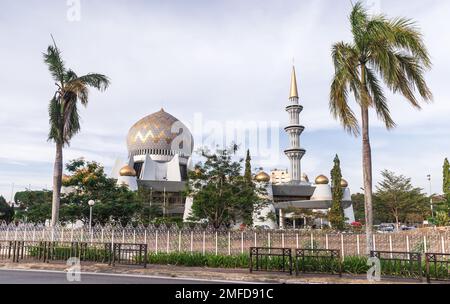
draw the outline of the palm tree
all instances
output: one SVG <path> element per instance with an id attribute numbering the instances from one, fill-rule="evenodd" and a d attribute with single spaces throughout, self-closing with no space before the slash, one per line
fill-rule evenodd
<path id="1" fill-rule="evenodd" d="M 109 85 L 109 80 L 105 75 L 92 73 L 83 76 L 79 76 L 72 70 L 66 68 L 60 52 L 53 39 L 53 45 L 49 46 L 46 53 L 44 53 L 44 61 L 47 65 L 57 88 L 55 93 L 49 104 L 49 114 L 50 130 L 48 140 L 54 142 L 56 146 L 56 153 L 54 166 L 53 183 L 52 214 L 51 225 L 55 226 L 58 221 L 61 189 L 62 183 L 63 157 L 63 147 L 70 145 L 70 141 L 80 130 L 80 123 L 77 107 L 79 101 L 83 106 L 87 106 L 89 98 L 89 86 L 104 92 Z"/>
<path id="2" fill-rule="evenodd" d="M 419 101 L 415 95 L 417 92 L 425 103 L 432 100 L 432 94 L 424 79 L 424 72 L 431 68 L 431 62 L 421 34 L 415 22 L 410 19 L 402 18 L 389 19 L 383 15 L 370 15 L 359 1 L 353 7 L 350 17 L 351 28 L 353 36 L 353 43 L 339 42 L 332 46 L 332 55 L 335 71 L 331 86 L 330 99 L 330 110 L 334 117 L 339 120 L 347 132 L 356 136 L 362 135 L 363 174 L 365 198 L 366 239 L 368 252 L 373 248 L 372 235 L 373 216 L 372 211 L 372 170 L 371 149 L 369 135 L 369 108 L 374 109 L 379 119 L 383 121 L 387 129 L 391 129 L 396 126 L 390 114 L 388 104 L 383 85 L 391 91 L 403 95 L 410 104 L 417 109 L 421 109 Z M 361 129 L 355 113 L 349 105 L 349 94 L 353 94 L 361 112 Z"/>

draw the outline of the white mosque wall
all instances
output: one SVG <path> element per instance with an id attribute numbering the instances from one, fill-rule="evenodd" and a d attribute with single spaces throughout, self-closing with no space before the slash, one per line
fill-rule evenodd
<path id="1" fill-rule="evenodd" d="M 149 155 L 146 155 L 142 168 L 141 173 L 140 179 L 145 180 L 155 180 L 156 178 L 156 164 L 151 158 Z"/>
<path id="2" fill-rule="evenodd" d="M 347 220 L 345 221 L 349 224 L 354 223 L 355 221 L 354 211 L 353 206 L 354 205 L 350 204 L 349 207 L 345 208 L 344 211 L 344 216 Z"/>
<path id="3" fill-rule="evenodd" d="M 138 189 L 137 181 L 136 177 L 132 176 L 119 176 L 117 183 L 117 185 L 124 185 L 128 187 L 131 191 L 137 191 Z"/>
<path id="4" fill-rule="evenodd" d="M 316 185 L 316 187 L 314 193 L 311 198 L 312 201 L 331 200 L 332 200 L 332 195 L 331 188 L 329 185 L 325 184 L 319 184 L 321 185 Z"/>
<path id="5" fill-rule="evenodd" d="M 122 160 L 118 158 L 115 162 L 112 169 L 110 177 L 116 179 L 119 177 L 119 173 L 121 169 L 122 168 L 126 165 Z"/>
<path id="6" fill-rule="evenodd" d="M 167 175 L 166 177 L 168 181 L 177 181 L 181 182 L 182 181 L 180 169 L 180 158 L 178 154 L 176 154 L 172 160 L 168 163 L 167 164 Z"/>
<path id="7" fill-rule="evenodd" d="M 184 222 L 187 222 L 189 217 L 190 217 L 192 212 L 193 198 L 191 197 L 187 197 L 185 203 L 185 205 L 183 219 Z"/>

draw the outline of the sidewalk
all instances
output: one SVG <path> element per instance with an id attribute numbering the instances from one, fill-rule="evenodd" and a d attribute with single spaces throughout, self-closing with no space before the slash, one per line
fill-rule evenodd
<path id="1" fill-rule="evenodd" d="M 103 264 L 81 264 L 82 272 L 123 274 L 142 275 L 167 277 L 205 279 L 215 280 L 251 282 L 260 283 L 317 284 L 375 284 L 367 281 L 366 276 L 356 276 L 344 274 L 342 278 L 336 275 L 316 275 L 308 274 L 297 277 L 294 275 L 275 273 L 262 273 L 262 272 L 250 274 L 248 270 L 244 269 L 224 269 L 193 267 L 162 265 L 148 265 L 146 269 L 133 267 L 119 266 L 114 267 Z M 0 269 L 40 270 L 66 271 L 67 266 L 63 264 L 31 263 L 0 263 Z M 386 279 L 376 284 L 420 284 L 418 281 L 406 280 L 388 280 Z"/>

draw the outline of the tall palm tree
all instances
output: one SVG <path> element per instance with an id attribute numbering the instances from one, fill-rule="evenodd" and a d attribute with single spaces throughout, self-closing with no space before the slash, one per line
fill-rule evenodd
<path id="1" fill-rule="evenodd" d="M 48 140 L 54 142 L 56 146 L 56 153 L 54 166 L 53 183 L 52 214 L 51 225 L 55 226 L 58 221 L 62 181 L 63 159 L 63 147 L 70 145 L 71 138 L 80 131 L 80 121 L 77 107 L 79 102 L 86 107 L 89 99 L 89 86 L 102 91 L 106 90 L 110 83 L 108 78 L 105 75 L 92 73 L 82 76 L 78 76 L 73 70 L 66 68 L 60 52 L 54 40 L 52 45 L 49 46 L 46 53 L 44 53 L 44 61 L 48 67 L 56 86 L 56 91 L 49 105 L 49 116 L 50 130 Z"/>
<path id="2" fill-rule="evenodd" d="M 356 136 L 362 135 L 362 155 L 365 203 L 366 237 L 368 253 L 373 247 L 372 236 L 373 215 L 372 210 L 372 168 L 371 149 L 369 135 L 369 109 L 374 109 L 379 119 L 383 121 L 387 129 L 391 129 L 396 126 L 389 111 L 388 102 L 384 92 L 384 87 L 395 93 L 400 93 L 416 110 L 421 108 L 415 93 L 418 93 L 424 102 L 432 101 L 432 94 L 425 81 L 424 74 L 431 66 L 430 58 L 421 34 L 415 22 L 410 19 L 402 18 L 389 19 L 383 15 L 370 15 L 361 3 L 356 2 L 349 17 L 353 36 L 353 43 L 339 42 L 332 46 L 332 55 L 335 71 L 331 86 L 330 99 L 330 110 L 334 117 L 340 120 L 346 131 Z M 355 100 L 361 111 L 361 129 L 355 113 L 349 105 L 349 94 L 353 94 Z"/>

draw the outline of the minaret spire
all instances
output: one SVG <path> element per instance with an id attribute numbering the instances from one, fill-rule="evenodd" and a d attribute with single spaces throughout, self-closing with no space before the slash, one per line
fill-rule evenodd
<path id="1" fill-rule="evenodd" d="M 300 121 L 299 116 L 303 108 L 299 103 L 299 99 L 298 92 L 296 74 L 294 65 L 293 68 L 291 78 L 290 94 L 289 98 L 290 104 L 286 108 L 286 110 L 289 114 L 289 125 L 284 129 L 289 136 L 290 140 L 290 148 L 285 151 L 286 156 L 290 159 L 290 172 L 291 178 L 293 183 L 301 183 L 301 160 L 306 152 L 305 150 L 301 148 L 300 141 L 300 136 L 304 130 L 304 127 L 300 125 Z"/>
<path id="2" fill-rule="evenodd" d="M 290 94 L 289 98 L 294 98 L 294 97 L 298 98 L 299 97 L 298 95 L 297 80 L 296 75 L 295 66 L 293 66 L 291 78 Z"/>

